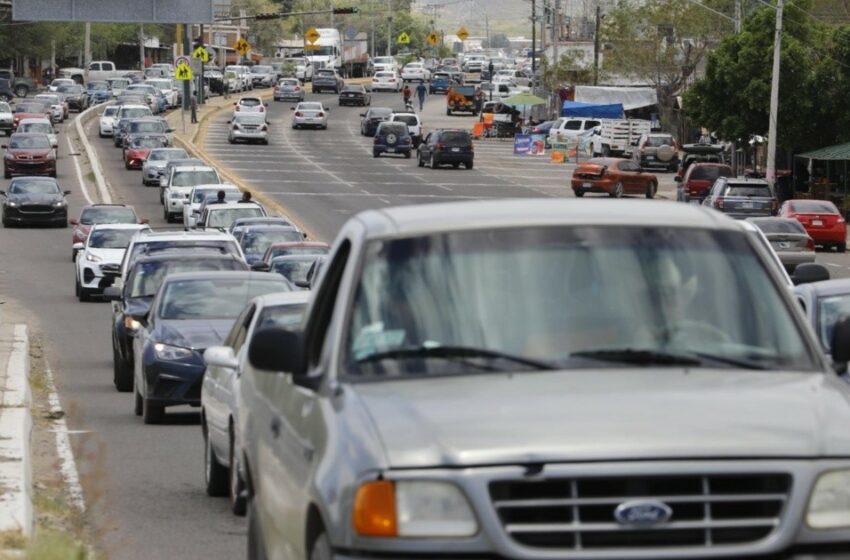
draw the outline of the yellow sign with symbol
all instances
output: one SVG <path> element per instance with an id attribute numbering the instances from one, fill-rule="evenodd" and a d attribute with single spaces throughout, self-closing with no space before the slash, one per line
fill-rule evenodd
<path id="1" fill-rule="evenodd" d="M 461 41 L 465 41 L 469 36 L 469 32 L 464 28 L 466 27 L 461 27 L 457 32 L 456 34 Z"/>
<path id="2" fill-rule="evenodd" d="M 439 38 L 436 32 L 432 31 L 428 36 L 427 38 L 427 42 L 432 46 L 436 46 L 439 40 Z"/>
<path id="3" fill-rule="evenodd" d="M 303 37 L 311 44 L 315 43 L 321 36 L 317 29 L 312 27 L 306 31 Z"/>
<path id="4" fill-rule="evenodd" d="M 320 45 L 308 44 L 304 45 L 304 47 L 305 50 L 318 50 L 322 47 Z"/>
<path id="5" fill-rule="evenodd" d="M 251 46 L 245 39 L 240 37 L 232 47 L 243 57 L 250 49 L 251 51 Z"/>
<path id="6" fill-rule="evenodd" d="M 176 79 L 180 81 L 188 81 L 193 79 L 193 73 L 191 68 L 188 64 L 182 63 L 177 66 L 175 74 Z"/>
<path id="7" fill-rule="evenodd" d="M 400 44 L 408 44 L 410 43 L 410 39 L 409 35 L 405 32 L 403 32 L 398 36 L 397 43 Z"/>
<path id="8" fill-rule="evenodd" d="M 205 63 L 209 62 L 209 54 L 207 50 L 202 46 L 198 46 L 193 52 L 193 58 L 198 59 Z"/>

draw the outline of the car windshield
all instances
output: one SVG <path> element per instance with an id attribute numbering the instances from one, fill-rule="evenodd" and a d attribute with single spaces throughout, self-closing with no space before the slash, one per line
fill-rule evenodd
<path id="1" fill-rule="evenodd" d="M 117 249 L 126 249 L 131 239 L 138 230 L 132 229 L 95 229 L 90 235 L 88 239 L 88 246 L 92 248 Z"/>
<path id="2" fill-rule="evenodd" d="M 262 125 L 266 124 L 265 117 L 260 114 L 244 114 L 242 115 L 238 115 L 234 120 L 240 124 L 258 125 Z"/>
<path id="3" fill-rule="evenodd" d="M 33 98 L 44 103 L 55 104 L 59 104 L 60 100 L 58 96 L 52 95 L 39 95 Z"/>
<path id="4" fill-rule="evenodd" d="M 286 80 L 282 80 L 278 83 L 282 86 L 287 87 L 295 87 L 300 86 L 300 82 L 298 80 L 292 79 L 288 79 Z"/>
<path id="5" fill-rule="evenodd" d="M 136 223 L 137 219 L 135 212 L 132 209 L 123 207 L 92 207 L 83 210 L 79 220 L 81 224 L 86 225 L 101 224 Z"/>
<path id="6" fill-rule="evenodd" d="M 224 189 L 217 188 L 213 189 L 195 189 L 192 201 L 199 204 L 208 199 L 217 199 L 219 189 L 220 190 L 224 190 L 225 194 L 225 201 L 237 201 L 241 196 L 241 192 L 237 189 Z"/>
<path id="7" fill-rule="evenodd" d="M 743 232 L 654 227 L 613 228 L 584 226 L 580 227 L 535 227 L 447 233 L 421 237 L 373 241 L 368 245 L 362 275 L 353 301 L 348 328 L 346 359 L 349 373 L 356 376 L 420 375 L 480 372 L 489 368 L 474 360 L 439 360 L 440 348 L 467 348 L 512 357 L 506 365 L 541 364 L 551 368 L 634 367 L 634 356 L 667 356 L 672 361 L 710 367 L 739 367 L 813 370 L 819 367 L 775 281 Z M 420 359 L 402 359 L 408 351 Z"/>
<path id="8" fill-rule="evenodd" d="M 14 180 L 9 188 L 9 192 L 13 194 L 54 194 L 60 192 L 59 186 L 54 180 L 35 178 Z"/>
<path id="9" fill-rule="evenodd" d="M 54 132 L 53 128 L 51 124 L 44 122 L 46 123 L 23 123 L 18 126 L 18 131 L 24 133 L 36 133 L 53 134 Z"/>
<path id="10" fill-rule="evenodd" d="M 391 57 L 377 57 L 372 61 L 376 64 L 390 64 L 394 62 L 394 59 Z"/>
<path id="11" fill-rule="evenodd" d="M 252 217 L 259 217 L 263 215 L 262 209 L 256 206 L 246 205 L 245 207 L 239 208 L 232 208 L 216 209 L 210 210 L 207 226 L 213 228 L 229 228 L 233 221 L 239 218 Z"/>
<path id="12" fill-rule="evenodd" d="M 213 251 L 216 253 L 226 253 L 242 257 L 235 240 L 206 240 L 186 239 L 184 240 L 157 240 L 141 241 L 134 244 L 129 257 L 128 262 L 132 263 L 138 256 L 144 252 L 152 253 L 172 249 L 189 251 L 194 250 Z"/>
<path id="13" fill-rule="evenodd" d="M 104 111 L 102 116 L 107 117 L 112 117 L 116 115 L 118 111 L 118 107 L 116 106 L 108 106 Z"/>
<path id="14" fill-rule="evenodd" d="M 352 92 L 361 93 L 365 92 L 365 87 L 361 85 L 348 85 L 350 86 L 345 86 L 342 91 L 351 93 Z"/>
<path id="15" fill-rule="evenodd" d="M 154 87 L 161 90 L 171 90 L 171 80 L 148 80 L 148 83 Z"/>
<path id="16" fill-rule="evenodd" d="M 308 273 L 317 257 L 308 255 L 295 258 L 289 257 L 285 257 L 274 259 L 271 263 L 270 268 L 271 272 L 281 274 L 289 280 L 293 282 L 306 282 Z"/>
<path id="17" fill-rule="evenodd" d="M 388 134 L 392 133 L 398 135 L 406 135 L 408 132 L 407 125 L 398 123 L 385 123 L 387 122 L 381 124 L 379 131 L 379 134 Z"/>
<path id="18" fill-rule="evenodd" d="M 18 104 L 15 109 L 15 113 L 42 113 L 46 111 L 44 105 L 33 103 L 26 103 L 24 104 Z"/>
<path id="19" fill-rule="evenodd" d="M 444 131 L 440 136 L 440 143 L 449 146 L 465 146 L 471 144 L 471 139 L 467 132 L 460 131 Z"/>
<path id="20" fill-rule="evenodd" d="M 50 148 L 50 143 L 47 136 L 39 135 L 33 135 L 35 136 L 20 137 L 11 139 L 8 145 L 10 149 L 46 149 Z"/>
<path id="21" fill-rule="evenodd" d="M 158 311 L 159 318 L 167 320 L 219 319 L 229 319 L 236 318 L 253 298 L 271 293 L 291 291 L 291 286 L 287 280 L 270 276 L 266 279 L 228 278 L 177 280 L 168 282 L 161 296 Z"/>
<path id="22" fill-rule="evenodd" d="M 320 70 L 317 72 L 317 76 L 322 77 L 334 77 L 336 73 L 332 70 Z"/>
<path id="23" fill-rule="evenodd" d="M 708 166 L 695 166 L 691 172 L 690 179 L 695 180 L 700 180 L 713 181 L 720 177 L 732 177 L 731 169 L 725 166 L 719 166 L 712 165 Z"/>
<path id="24" fill-rule="evenodd" d="M 270 73 L 273 71 L 271 66 L 253 66 L 251 69 L 251 73 L 257 74 Z"/>
<path id="25" fill-rule="evenodd" d="M 259 99 L 249 98 L 244 98 L 239 101 L 240 106 L 247 107 L 253 107 L 261 105 L 261 103 Z"/>
<path id="26" fill-rule="evenodd" d="M 133 267 L 128 279 L 129 290 L 128 297 L 151 297 L 155 295 L 167 275 L 180 273 L 214 271 L 236 271 L 245 270 L 244 266 L 234 259 L 209 258 L 207 259 L 186 259 L 152 260 L 140 263 Z"/>
<path id="27" fill-rule="evenodd" d="M 161 121 L 153 121 L 149 122 L 132 122 L 128 124 L 127 129 L 128 133 L 162 132 L 165 132 L 166 128 L 164 123 Z"/>
<path id="28" fill-rule="evenodd" d="M 220 182 L 217 173 L 213 170 L 199 170 L 195 171 L 176 171 L 173 175 L 170 185 L 178 187 L 185 186 L 193 186 L 203 184 L 216 184 Z"/>
<path id="29" fill-rule="evenodd" d="M 109 84 L 112 89 L 125 89 L 129 86 L 130 82 L 125 79 L 113 79 L 108 81 Z"/>
<path id="30" fill-rule="evenodd" d="M 242 238 L 242 248 L 245 253 L 258 254 L 265 254 L 266 250 L 274 243 L 301 241 L 304 235 L 293 229 L 289 230 L 252 230 L 245 232 Z"/>
<path id="31" fill-rule="evenodd" d="M 807 200 L 796 200 L 789 203 L 793 211 L 801 213 L 828 213 L 835 214 L 839 212 L 833 203 L 827 201 Z"/>
<path id="32" fill-rule="evenodd" d="M 668 136 L 651 136 L 647 138 L 646 147 L 660 147 L 665 145 L 670 146 L 672 145 L 673 141 L 672 137 Z"/>
<path id="33" fill-rule="evenodd" d="M 310 102 L 308 103 L 300 103 L 298 106 L 298 110 L 319 111 L 323 110 L 322 103 Z"/>
<path id="34" fill-rule="evenodd" d="M 770 218 L 752 218 L 749 220 L 753 223 L 766 234 L 806 234 L 806 231 L 800 222 L 794 219 Z"/>
<path id="35" fill-rule="evenodd" d="M 269 258 L 273 258 L 282 256 L 299 255 L 327 255 L 329 251 L 328 247 L 304 246 L 284 246 L 280 247 L 272 247 L 270 250 L 270 254 Z"/>
<path id="36" fill-rule="evenodd" d="M 74 95 L 78 95 L 84 92 L 82 86 L 78 85 L 67 85 L 65 86 L 61 86 L 59 89 L 60 92 Z"/>
<path id="37" fill-rule="evenodd" d="M 376 74 L 375 72 L 375 77 L 380 78 L 394 78 L 396 73 L 392 72 L 377 72 Z"/>
<path id="38" fill-rule="evenodd" d="M 730 197 L 767 197 L 772 198 L 772 194 L 768 185 L 743 185 L 730 184 L 726 187 L 725 196 Z"/>
<path id="39" fill-rule="evenodd" d="M 165 139 L 160 137 L 144 137 L 140 138 L 135 138 L 131 141 L 130 146 L 132 148 L 154 148 L 163 146 L 165 143 Z"/>
<path id="40" fill-rule="evenodd" d="M 141 118 L 139 117 L 151 116 L 151 111 L 147 108 L 140 108 L 122 108 L 119 112 L 119 118 L 124 119 Z"/>
<path id="41" fill-rule="evenodd" d="M 841 319 L 850 315 L 850 294 L 843 294 L 820 298 L 818 304 L 818 325 L 817 329 L 823 346 L 829 351 L 831 348 L 833 332 L 836 323 Z"/>
<path id="42" fill-rule="evenodd" d="M 256 323 L 255 330 L 277 327 L 278 328 L 292 328 L 296 327 L 300 324 L 306 309 L 306 304 L 289 304 L 281 305 L 269 306 L 263 309 Z"/>
<path id="43" fill-rule="evenodd" d="M 182 149 L 169 149 L 165 150 L 155 150 L 150 153 L 149 160 L 158 161 L 169 161 L 171 160 L 187 158 L 188 154 Z"/>
<path id="44" fill-rule="evenodd" d="M 393 117 L 393 121 L 398 122 L 404 123 L 410 126 L 418 126 L 418 118 L 413 115 L 396 115 Z"/>
<path id="45" fill-rule="evenodd" d="M 87 87 L 89 91 L 107 91 L 109 88 L 107 83 L 103 82 L 96 82 L 92 83 L 89 83 Z"/>

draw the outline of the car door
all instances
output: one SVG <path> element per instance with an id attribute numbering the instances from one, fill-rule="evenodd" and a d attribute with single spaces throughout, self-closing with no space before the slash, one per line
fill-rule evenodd
<path id="1" fill-rule="evenodd" d="M 620 161 L 618 165 L 626 193 L 632 194 L 637 193 L 643 194 L 645 189 L 643 183 L 643 178 L 638 165 L 632 161 Z"/>
<path id="2" fill-rule="evenodd" d="M 437 136 L 433 133 L 429 133 L 419 147 L 419 155 L 420 161 L 427 161 L 430 157 L 433 147 L 433 139 Z"/>

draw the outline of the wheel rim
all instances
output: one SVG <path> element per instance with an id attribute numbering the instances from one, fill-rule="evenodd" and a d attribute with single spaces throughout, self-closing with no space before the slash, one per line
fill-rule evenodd
<path id="1" fill-rule="evenodd" d="M 623 192 L 623 186 L 621 182 L 618 182 L 615 186 L 615 196 L 616 198 L 620 198 L 622 196 Z"/>
<path id="2" fill-rule="evenodd" d="M 209 484 L 211 477 L 211 445 L 206 427 L 206 425 L 204 430 L 205 450 L 205 466 L 204 470 L 205 474 L 205 482 Z"/>

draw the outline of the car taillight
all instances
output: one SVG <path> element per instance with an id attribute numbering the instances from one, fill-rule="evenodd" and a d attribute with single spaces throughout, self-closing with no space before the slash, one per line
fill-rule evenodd
<path id="1" fill-rule="evenodd" d="M 237 105 L 235 109 L 236 112 L 240 111 L 240 106 Z"/>
<path id="2" fill-rule="evenodd" d="M 714 206 L 718 209 L 722 209 L 724 206 L 724 198 L 722 197 L 717 197 L 714 202 Z"/>
<path id="3" fill-rule="evenodd" d="M 809 250 L 814 251 L 815 249 L 815 244 L 812 238 L 808 238 L 808 240 L 806 244 L 806 248 Z"/>
<path id="4" fill-rule="evenodd" d="M 442 146 L 440 143 L 436 143 L 434 148 L 436 152 L 439 152 L 441 150 Z"/>
<path id="5" fill-rule="evenodd" d="M 395 79 L 389 79 L 388 81 L 392 83 L 396 81 Z"/>
<path id="6" fill-rule="evenodd" d="M 843 218 L 839 217 L 837 220 L 837 223 L 839 224 L 843 224 L 847 221 Z"/>
<path id="7" fill-rule="evenodd" d="M 263 125 L 261 129 L 263 131 L 267 131 L 267 125 Z"/>
<path id="8" fill-rule="evenodd" d="M 234 124 L 232 129 L 235 130 L 239 130 L 239 126 L 236 124 Z"/>
<path id="9" fill-rule="evenodd" d="M 297 85 L 294 89 L 294 91 L 299 92 L 297 91 L 301 91 L 301 88 L 298 86 Z"/>
<path id="10" fill-rule="evenodd" d="M 320 112 L 321 113 L 317 113 L 317 117 L 324 117 L 324 114 Z"/>
<path id="11" fill-rule="evenodd" d="M 302 115 L 302 113 L 300 112 L 296 112 L 294 116 L 297 117 L 301 117 Z"/>

